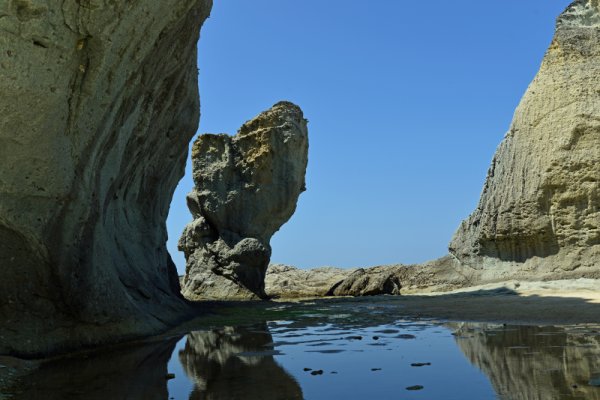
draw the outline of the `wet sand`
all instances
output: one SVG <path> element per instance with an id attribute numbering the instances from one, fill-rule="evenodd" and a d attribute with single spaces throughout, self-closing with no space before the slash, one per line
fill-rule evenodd
<path id="1" fill-rule="evenodd" d="M 404 306 L 407 316 L 424 316 L 451 320 L 474 321 L 487 321 L 534 325 L 592 323 L 600 322 L 600 280 L 586 279 L 539 282 L 526 282 L 512 281 L 467 288 L 445 293 L 410 294 L 402 296 L 401 302 Z"/>

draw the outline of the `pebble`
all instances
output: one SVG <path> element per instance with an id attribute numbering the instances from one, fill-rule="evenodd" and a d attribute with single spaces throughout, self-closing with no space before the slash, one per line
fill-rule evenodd
<path id="1" fill-rule="evenodd" d="M 304 368 L 303 371 L 310 371 L 313 369 L 309 368 Z"/>
<path id="2" fill-rule="evenodd" d="M 371 371 L 379 371 L 382 369 L 380 368 L 371 368 Z"/>
<path id="3" fill-rule="evenodd" d="M 416 336 L 409 334 L 403 334 L 396 336 L 401 339 L 416 339 Z"/>
<path id="4" fill-rule="evenodd" d="M 316 371 L 312 371 L 311 374 L 311 375 L 315 376 L 317 375 L 321 375 L 323 374 L 323 370 L 314 370 Z"/>
<path id="5" fill-rule="evenodd" d="M 411 363 L 411 366 L 414 367 L 430 366 L 432 364 L 429 362 L 425 362 L 427 363 Z"/>
<path id="6" fill-rule="evenodd" d="M 406 387 L 406 390 L 413 391 L 421 390 L 424 389 L 424 386 L 420 385 L 416 385 L 412 386 Z"/>

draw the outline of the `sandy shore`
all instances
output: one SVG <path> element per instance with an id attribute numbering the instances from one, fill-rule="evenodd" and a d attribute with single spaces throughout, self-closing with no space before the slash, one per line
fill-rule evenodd
<path id="1" fill-rule="evenodd" d="M 424 316 L 454 320 L 477 321 L 490 321 L 525 324 L 557 324 L 600 323 L 600 280 L 586 279 L 538 282 L 526 282 L 512 281 L 478 286 L 442 293 L 413 294 L 402 296 L 401 302 L 408 316 Z"/>

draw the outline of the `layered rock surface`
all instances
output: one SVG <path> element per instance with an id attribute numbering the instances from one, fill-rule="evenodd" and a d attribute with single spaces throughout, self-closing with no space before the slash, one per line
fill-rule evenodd
<path id="1" fill-rule="evenodd" d="M 265 290 L 267 295 L 272 298 L 289 298 L 320 297 L 328 295 L 333 287 L 338 285 L 348 277 L 356 269 L 346 269 L 331 267 L 324 267 L 309 269 L 301 269 L 286 265 L 280 264 L 275 264 L 268 267 L 265 279 Z"/>
<path id="2" fill-rule="evenodd" d="M 193 222 L 187 225 L 180 239 L 179 247 L 185 254 L 187 262 L 183 286 L 183 295 L 191 300 L 206 299 L 250 299 L 265 298 L 264 279 L 271 253 L 270 238 L 294 213 L 298 197 L 305 189 L 305 175 L 308 159 L 308 140 L 307 123 L 300 108 L 290 102 L 280 102 L 243 125 L 235 136 L 223 134 L 206 134 L 199 137 L 194 144 L 192 151 L 194 189 L 188 196 L 188 207 L 194 218 Z"/>
<path id="3" fill-rule="evenodd" d="M 600 132 L 600 6 L 598 0 L 578 0 L 571 4 L 558 19 L 556 33 L 539 71 L 517 109 L 510 129 L 494 156 L 478 207 L 470 217 L 462 223 L 451 242 L 450 251 L 462 264 L 476 269 L 483 268 L 482 279 L 501 278 L 518 273 L 542 278 L 547 277 L 600 277 Z"/>
<path id="4" fill-rule="evenodd" d="M 184 172 L 188 144 L 197 127 L 199 115 L 196 45 L 200 26 L 210 13 L 212 0 L 189 0 L 86 2 L 47 0 L 17 0 L 0 3 L 0 116 L 0 157 L 2 164 L 0 175 L 0 354 L 37 355 L 156 333 L 181 320 L 189 310 L 180 295 L 177 275 L 165 246 L 167 237 L 165 223 L 173 191 Z"/>

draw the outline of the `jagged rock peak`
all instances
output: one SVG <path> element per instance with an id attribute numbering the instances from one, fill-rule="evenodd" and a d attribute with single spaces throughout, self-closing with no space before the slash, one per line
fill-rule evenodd
<path id="1" fill-rule="evenodd" d="M 253 299 L 266 297 L 264 290 L 264 279 L 271 253 L 270 238 L 294 214 L 298 197 L 305 189 L 305 173 L 308 160 L 308 140 L 307 123 L 300 108 L 289 102 L 280 102 L 243 125 L 234 137 L 224 134 L 204 134 L 197 139 L 192 148 L 193 173 L 195 188 L 188 196 L 187 202 L 194 219 L 185 229 L 178 246 L 185 254 L 187 262 L 182 292 L 188 299 Z"/>
<path id="2" fill-rule="evenodd" d="M 594 27 L 592 28 L 600 27 L 600 0 L 577 0 L 567 7 L 567 9 L 557 18 L 557 28 L 570 27 Z"/>

